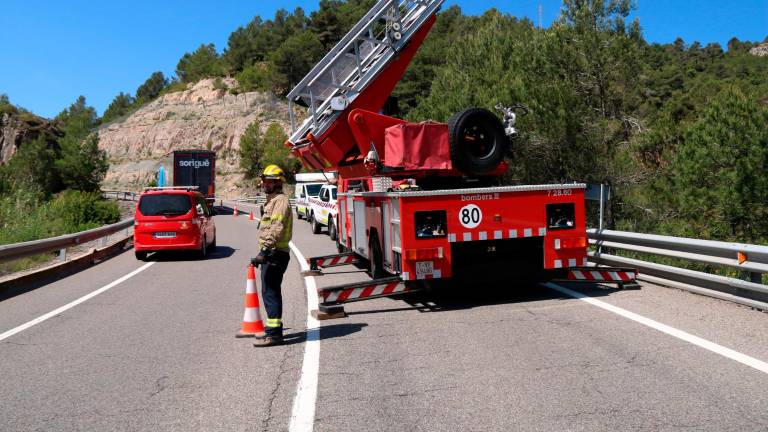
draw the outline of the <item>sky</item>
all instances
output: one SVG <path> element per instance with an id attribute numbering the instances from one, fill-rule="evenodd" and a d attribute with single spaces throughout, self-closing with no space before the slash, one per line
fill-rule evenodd
<path id="1" fill-rule="evenodd" d="M 101 114 L 118 92 L 132 93 L 155 71 L 161 71 L 168 77 L 173 76 L 177 62 L 185 52 L 191 52 L 203 43 L 214 43 L 219 51 L 225 48 L 229 34 L 258 15 L 271 19 L 277 9 L 301 7 L 308 13 L 317 9 L 319 0 L 223 0 L 216 2 L 197 0 L 143 0 L 95 2 L 83 0 L 52 1 L 0 0 L 0 94 L 7 94 L 11 102 L 44 117 L 52 118 L 81 96 Z M 768 0 L 636 0 L 638 7 L 634 14 L 640 19 L 645 39 L 651 42 L 668 43 L 681 36 L 688 44 L 696 40 L 703 44 L 718 42 L 724 47 L 733 36 L 741 40 L 762 41 L 768 36 Z M 538 24 L 538 5 L 542 6 L 543 26 L 548 26 L 558 15 L 562 2 L 558 0 L 446 0 L 446 5 L 458 4 L 465 14 L 479 14 L 492 7 L 518 17 L 527 17 Z"/>

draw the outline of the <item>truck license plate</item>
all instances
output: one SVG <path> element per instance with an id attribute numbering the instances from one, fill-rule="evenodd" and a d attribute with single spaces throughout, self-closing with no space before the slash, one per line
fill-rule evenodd
<path id="1" fill-rule="evenodd" d="M 176 233 L 174 232 L 157 232 L 153 234 L 154 238 L 174 238 L 176 237 Z"/>
<path id="2" fill-rule="evenodd" d="M 432 261 L 428 261 L 426 262 L 416 262 L 416 271 L 417 277 L 421 278 L 422 277 L 428 275 L 432 275 L 434 272 L 434 265 Z"/>

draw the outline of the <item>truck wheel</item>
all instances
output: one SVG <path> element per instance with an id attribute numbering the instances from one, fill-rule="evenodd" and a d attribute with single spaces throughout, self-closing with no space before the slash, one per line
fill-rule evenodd
<path id="1" fill-rule="evenodd" d="M 450 151 L 451 160 L 455 168 L 469 175 L 484 175 L 490 173 L 501 163 L 509 145 L 509 140 L 505 134 L 503 126 L 498 118 L 490 111 L 480 108 L 471 108 L 455 114 L 451 117 L 448 124 Z"/>
<path id="2" fill-rule="evenodd" d="M 321 231 L 321 226 L 317 221 L 313 212 L 311 215 L 310 213 L 310 219 L 311 229 L 313 234 L 319 234 Z"/>
<path id="3" fill-rule="evenodd" d="M 337 234 L 335 224 L 331 218 L 329 217 L 328 233 L 331 240 L 335 241 L 337 238 Z"/>
<path id="4" fill-rule="evenodd" d="M 385 278 L 388 274 L 383 267 L 383 256 L 380 244 L 378 240 L 378 237 L 374 234 L 371 238 L 369 250 L 370 250 L 370 274 L 373 279 Z"/>
<path id="5" fill-rule="evenodd" d="M 145 251 L 135 251 L 135 255 L 136 259 L 142 261 L 146 261 L 147 259 L 147 252 Z"/>

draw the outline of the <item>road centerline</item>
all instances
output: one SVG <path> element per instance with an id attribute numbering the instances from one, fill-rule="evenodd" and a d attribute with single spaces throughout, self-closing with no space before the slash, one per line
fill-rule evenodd
<path id="1" fill-rule="evenodd" d="M 643 316 L 593 298 L 587 295 L 574 291 L 551 282 L 541 284 L 544 286 L 569 296 L 636 322 L 692 344 L 755 369 L 761 372 L 768 374 L 768 363 L 686 332 Z"/>
<path id="2" fill-rule="evenodd" d="M 307 308 L 306 341 L 301 373 L 294 400 L 289 426 L 289 432 L 309 432 L 313 431 L 318 383 L 320 348 L 320 329 L 319 321 L 311 315 L 311 311 L 318 309 L 317 287 L 314 277 L 306 276 L 304 278 L 307 296 Z M 294 243 L 290 241 L 289 246 L 298 260 L 301 270 L 308 270 L 309 266 L 304 256 Z"/>
<path id="3" fill-rule="evenodd" d="M 62 313 L 116 286 L 148 268 L 156 263 L 152 261 L 106 285 L 92 292 L 56 309 L 17 327 L 0 334 L 0 341 L 8 338 L 46 320 Z"/>

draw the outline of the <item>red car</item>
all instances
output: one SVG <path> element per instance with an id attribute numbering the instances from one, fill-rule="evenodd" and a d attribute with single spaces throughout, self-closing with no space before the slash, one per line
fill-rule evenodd
<path id="1" fill-rule="evenodd" d="M 166 250 L 195 250 L 200 258 L 204 258 L 209 250 L 216 247 L 216 232 L 213 217 L 204 197 L 195 188 L 173 187 L 149 188 L 142 193 L 135 211 L 134 226 L 134 246 L 136 258 L 140 260 L 146 260 L 148 252 Z"/>

